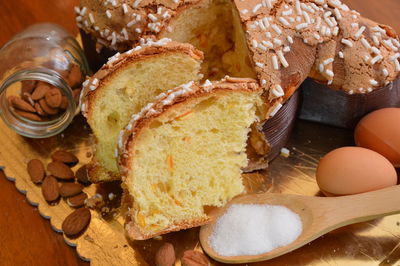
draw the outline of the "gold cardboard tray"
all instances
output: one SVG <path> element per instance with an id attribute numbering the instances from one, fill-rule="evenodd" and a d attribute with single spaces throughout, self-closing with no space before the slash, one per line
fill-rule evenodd
<path id="1" fill-rule="evenodd" d="M 251 264 L 255 265 L 400 265 L 400 215 L 394 215 L 380 219 L 345 227 L 326 234 L 309 244 L 291 253 L 272 260 Z M 105 186 L 90 186 L 84 189 L 90 196 L 100 192 L 105 195 L 111 192 L 117 195 L 115 200 L 108 202 L 109 206 L 113 211 L 106 216 L 92 210 L 92 220 L 85 233 L 76 239 L 65 238 L 66 243 L 76 247 L 79 255 L 86 260 L 90 260 L 92 265 L 155 265 L 153 260 L 155 251 L 165 241 L 173 243 L 177 253 L 177 266 L 184 250 L 189 249 L 201 250 L 198 240 L 198 228 L 168 234 L 157 240 L 130 242 L 125 238 L 123 230 L 123 218 L 115 208 L 120 196 L 118 184 Z M 272 162 L 267 172 L 259 174 L 246 175 L 244 179 L 248 192 L 260 192 L 267 191 L 280 193 L 310 195 L 319 195 L 314 175 L 319 158 L 334 148 L 353 144 L 351 131 L 302 121 L 298 121 L 287 147 L 292 151 L 288 158 L 279 157 Z M 57 206 L 49 206 L 43 199 L 40 187 L 31 182 L 26 171 L 26 163 L 33 158 L 40 158 L 46 163 L 50 161 L 50 156 L 57 148 L 71 151 L 79 157 L 80 163 L 73 170 L 90 161 L 91 151 L 90 130 L 80 115 L 69 128 L 63 133 L 48 139 L 30 139 L 19 136 L 0 121 L 0 147 L 13 156 L 0 156 L 0 165 L 5 167 L 5 172 L 9 180 L 14 181 L 18 190 L 25 194 L 31 204 L 38 207 L 41 215 L 51 221 L 51 226 L 55 231 L 60 232 L 62 221 L 72 210 L 62 199 Z M 213 261 L 212 265 L 222 265 Z"/>

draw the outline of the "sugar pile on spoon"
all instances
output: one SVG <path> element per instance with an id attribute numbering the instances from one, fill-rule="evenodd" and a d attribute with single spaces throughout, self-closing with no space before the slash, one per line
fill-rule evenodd
<path id="1" fill-rule="evenodd" d="M 233 204 L 227 210 L 218 220 L 214 227 L 213 232 L 209 238 L 209 244 L 218 255 L 227 256 L 256 255 L 268 252 L 279 247 L 287 245 L 296 240 L 302 231 L 302 223 L 298 214 L 285 207 L 276 205 L 258 204 Z"/>

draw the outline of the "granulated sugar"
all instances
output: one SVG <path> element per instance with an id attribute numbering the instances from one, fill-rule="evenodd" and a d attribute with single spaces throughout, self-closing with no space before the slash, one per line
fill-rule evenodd
<path id="1" fill-rule="evenodd" d="M 285 207 L 276 205 L 258 204 L 233 204 L 228 209 L 223 216 L 219 218 L 214 227 L 214 231 L 210 237 L 209 242 L 214 251 L 223 256 L 255 255 L 267 252 L 282 246 L 285 246 L 296 240 L 302 231 L 302 223 L 298 214 Z"/>

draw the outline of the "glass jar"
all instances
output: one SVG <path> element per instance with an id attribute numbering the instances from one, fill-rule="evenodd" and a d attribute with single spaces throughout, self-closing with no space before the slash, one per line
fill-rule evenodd
<path id="1" fill-rule="evenodd" d="M 89 71 L 88 65 L 82 50 L 74 37 L 60 27 L 54 24 L 45 23 L 31 26 L 15 36 L 0 49 L 0 114 L 4 122 L 15 131 L 21 135 L 33 138 L 43 138 L 52 136 L 61 132 L 71 123 L 74 117 L 79 111 L 79 99 L 81 83 Z"/>

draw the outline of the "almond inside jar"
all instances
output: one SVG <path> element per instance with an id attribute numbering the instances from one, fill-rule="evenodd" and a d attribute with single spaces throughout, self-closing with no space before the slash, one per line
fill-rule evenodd
<path id="1" fill-rule="evenodd" d="M 68 102 L 67 98 L 59 88 L 49 83 L 37 80 L 22 80 L 11 85 L 7 92 L 7 99 L 12 111 L 15 115 L 32 121 L 41 122 L 56 120 L 65 112 L 68 107 Z M 72 64 L 70 69 L 59 71 L 60 74 L 70 87 L 76 104 L 78 105 L 81 88 L 81 84 L 84 78 L 78 65 Z"/>

